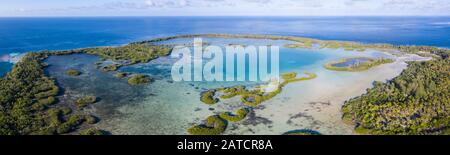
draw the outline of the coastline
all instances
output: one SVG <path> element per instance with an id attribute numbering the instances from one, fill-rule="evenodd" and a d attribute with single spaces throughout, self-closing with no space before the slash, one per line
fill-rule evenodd
<path id="1" fill-rule="evenodd" d="M 331 71 L 321 70 L 318 74 L 317 79 L 296 83 L 286 86 L 284 92 L 277 96 L 272 100 L 265 102 L 263 109 L 259 109 L 256 114 L 256 118 L 270 118 L 271 123 L 270 127 L 263 124 L 256 125 L 252 124 L 244 125 L 245 122 L 238 125 L 233 131 L 229 130 L 224 134 L 252 134 L 256 135 L 260 134 L 267 135 L 282 134 L 287 131 L 294 130 L 307 129 L 317 131 L 322 134 L 329 135 L 351 135 L 356 134 L 354 131 L 354 125 L 348 124 L 341 119 L 342 115 L 341 108 L 347 100 L 361 95 L 365 93 L 367 89 L 373 87 L 372 83 L 375 81 L 380 81 L 384 82 L 397 76 L 408 66 L 404 61 L 410 58 L 409 55 L 399 59 L 395 62 L 391 64 L 386 64 L 374 67 L 366 71 L 349 73 L 343 73 L 335 71 Z M 351 74 L 351 79 L 346 74 Z M 336 76 L 328 76 L 332 74 L 336 74 Z"/>
<path id="2" fill-rule="evenodd" d="M 345 72 L 328 71 L 320 65 L 314 65 L 320 68 L 318 74 L 318 78 L 310 81 L 305 81 L 290 84 L 277 96 L 270 100 L 263 103 L 252 111 L 246 119 L 241 122 L 232 122 L 224 134 L 236 135 L 247 134 L 279 135 L 291 130 L 306 129 L 316 130 L 323 134 L 357 134 L 353 132 L 354 126 L 343 122 L 341 118 L 343 113 L 340 110 L 345 101 L 351 98 L 359 96 L 365 93 L 367 88 L 371 88 L 374 81 L 384 81 L 389 80 L 399 75 L 408 66 L 404 61 L 420 60 L 414 55 L 406 55 L 399 58 L 394 63 L 377 66 L 366 71 L 349 73 Z M 187 134 L 185 129 L 201 121 L 207 116 L 223 111 L 231 111 L 240 105 L 239 100 L 235 98 L 219 104 L 211 106 L 198 102 L 199 98 L 198 94 L 190 94 L 191 98 L 184 95 L 178 96 L 176 100 L 172 99 L 171 102 L 164 101 L 160 104 L 155 104 L 150 97 L 143 102 L 147 104 L 137 106 L 129 105 L 119 108 L 122 112 L 126 113 L 128 118 L 118 118 L 118 120 L 102 123 L 102 126 L 113 130 L 113 133 L 120 134 Z M 169 93 L 173 90 L 190 92 L 193 88 L 186 85 L 183 87 L 168 85 L 173 88 L 157 94 L 163 94 L 168 98 L 178 95 L 176 93 Z M 158 107 L 171 111 L 169 114 L 165 113 L 160 113 L 151 117 L 147 116 L 150 110 Z M 162 123 L 151 125 L 142 122 L 149 122 L 158 123 L 162 117 L 170 118 L 162 122 L 170 121 L 179 123 L 169 124 Z M 165 82 L 158 82 L 147 89 L 157 89 L 154 87 L 168 87 Z M 216 111 L 209 111 L 208 108 L 212 108 Z M 164 131 L 158 129 L 158 127 L 163 127 Z M 355 86 L 355 80 L 359 81 Z M 191 109 L 183 111 L 179 109 Z M 333 81 L 340 81 L 338 84 Z M 195 109 L 202 109 L 199 112 Z M 315 67 L 313 66 L 309 66 L 305 68 Z M 152 129 L 147 127 L 152 125 Z M 185 115 L 178 115 L 181 113 Z"/>
<path id="3" fill-rule="evenodd" d="M 258 112 L 246 120 L 240 123 L 235 123 L 238 125 L 243 124 L 243 128 L 232 126 L 232 129 L 225 131 L 225 134 L 282 134 L 288 131 L 308 128 L 313 129 L 325 134 L 353 134 L 353 128 L 349 125 L 342 124 L 340 109 L 345 101 L 351 98 L 363 94 L 367 88 L 371 88 L 373 81 L 385 81 L 399 75 L 406 66 L 405 61 L 413 58 L 408 57 L 398 60 L 392 64 L 387 64 L 375 67 L 366 71 L 351 73 L 360 83 L 354 87 L 348 88 L 346 86 L 354 84 L 354 79 L 346 77 L 350 73 L 338 73 L 331 71 L 323 71 L 323 68 L 319 69 L 318 78 L 313 80 L 297 83 L 287 86 L 285 91 L 278 96 L 264 103 L 261 107 L 257 108 Z M 199 121 L 204 118 L 209 111 L 204 111 L 200 113 L 203 116 L 195 115 L 188 115 L 191 117 L 181 120 L 178 125 L 165 127 L 160 133 L 149 133 L 152 134 L 186 134 L 185 128 L 191 124 Z M 159 108 L 165 108 L 170 111 L 177 108 L 181 105 L 185 106 L 193 111 L 196 111 L 196 100 L 192 100 L 191 104 L 182 104 L 187 101 L 182 99 L 185 94 L 177 94 L 181 95 L 179 101 L 174 101 L 181 103 Z M 116 131 L 123 131 L 118 134 L 150 134 L 135 127 L 134 133 L 132 130 L 122 130 L 131 127 L 126 122 L 122 128 Z M 185 117 L 187 115 L 181 111 L 177 112 L 176 110 L 171 114 L 161 113 L 161 117 L 169 116 L 175 119 Z M 69 55 L 75 53 L 84 53 L 82 49 L 69 51 L 57 51 L 64 55 Z M 152 85 L 148 88 L 155 87 L 166 87 L 163 82 L 159 85 Z M 141 118 L 136 118 L 135 123 L 141 123 Z M 121 107 L 125 114 L 128 107 Z M 167 100 L 173 99 L 169 92 Z M 385 48 L 385 45 L 372 45 L 376 47 L 380 46 Z M 207 106 L 200 106 L 204 109 L 208 109 Z M 339 85 L 333 81 L 340 81 Z M 150 126 L 153 124 L 146 124 L 143 126 Z M 338 49 L 343 48 L 338 45 Z M 220 110 L 220 106 L 215 108 Z M 145 110 L 141 112 L 145 115 Z M 320 87 L 315 86 L 319 83 Z M 347 45 L 347 42 L 341 45 Z M 85 53 L 89 55 L 94 53 Z M 112 122 L 113 125 L 118 122 Z M 246 128 L 251 126 L 252 129 Z M 148 116 L 143 117 L 148 119 Z M 329 90 L 325 92 L 322 90 Z M 196 96 L 197 94 L 190 95 Z M 327 81 L 332 83 L 326 83 Z"/>

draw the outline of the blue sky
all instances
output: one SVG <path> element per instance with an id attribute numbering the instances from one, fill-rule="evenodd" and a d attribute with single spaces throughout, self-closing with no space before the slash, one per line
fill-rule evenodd
<path id="1" fill-rule="evenodd" d="M 383 16 L 387 15 L 398 16 L 450 16 L 450 0 L 0 0 L 0 16 L 212 16 L 216 15 L 231 16 L 321 16 Z"/>

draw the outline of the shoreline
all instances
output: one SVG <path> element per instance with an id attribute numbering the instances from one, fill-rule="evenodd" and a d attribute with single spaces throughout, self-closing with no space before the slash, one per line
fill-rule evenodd
<path id="1" fill-rule="evenodd" d="M 250 134 L 273 134 L 282 134 L 288 131 L 301 129 L 304 128 L 314 128 L 318 124 L 338 125 L 339 129 L 335 134 L 345 134 L 349 133 L 349 128 L 339 123 L 342 122 L 341 117 L 340 109 L 342 106 L 344 101 L 360 95 L 364 93 L 366 89 L 371 87 L 373 81 L 390 79 L 399 75 L 406 67 L 405 61 L 410 59 L 415 60 L 414 58 L 404 58 L 404 60 L 398 60 L 393 64 L 397 64 L 394 66 L 388 64 L 375 67 L 367 71 L 356 72 L 361 74 L 371 72 L 371 74 L 375 74 L 385 71 L 383 72 L 387 75 L 369 76 L 373 78 L 366 79 L 361 76 L 359 80 L 364 84 L 357 85 L 357 88 L 353 88 L 344 93 L 347 95 L 342 95 L 341 89 L 345 90 L 347 88 L 335 89 L 340 87 L 328 88 L 322 84 L 322 88 L 330 89 L 328 96 L 318 93 L 315 95 L 310 93 L 309 99 L 301 98 L 295 98 L 296 95 L 298 97 L 302 95 L 291 94 L 294 93 L 303 92 L 303 94 L 308 94 L 303 87 L 318 89 L 310 82 L 319 80 L 323 78 L 328 81 L 336 81 L 327 79 L 335 76 L 328 76 L 326 75 L 334 72 L 321 72 L 322 75 L 319 74 L 319 78 L 310 81 L 306 81 L 298 84 L 295 83 L 286 87 L 285 93 L 283 93 L 273 99 L 264 103 L 261 114 L 256 113 L 253 117 L 261 117 L 264 125 L 264 118 L 274 118 L 274 120 L 268 120 L 271 122 L 278 125 L 272 129 L 261 131 L 249 131 Z M 45 53 L 40 53 L 40 55 L 46 56 L 80 54 L 81 53 L 103 57 L 97 53 L 88 51 L 97 49 L 101 50 L 103 48 L 86 48 L 84 49 L 79 49 L 63 51 L 52 51 Z M 306 104 L 315 105 L 318 103 L 323 106 L 315 107 L 311 107 L 318 109 L 320 112 L 305 112 L 308 108 L 302 107 L 295 107 L 301 103 Z M 354 42 L 339 42 L 341 41 L 335 43 L 331 49 L 345 49 L 344 47 L 350 44 L 352 47 Z M 299 121 L 298 118 L 307 119 L 296 123 L 308 122 L 312 123 L 303 123 L 304 124 L 309 124 L 312 126 L 300 126 L 303 128 L 294 128 L 293 127 L 285 124 L 296 124 L 295 120 Z M 396 50 L 393 48 L 386 48 L 386 45 L 364 45 L 364 48 L 369 47 L 381 47 L 387 52 L 391 50 Z M 235 128 L 230 131 L 225 131 L 225 134 L 244 134 L 248 132 L 240 133 L 238 129 Z M 251 126 L 256 126 L 247 120 L 241 123 Z M 354 82 L 347 78 L 342 78 L 343 81 L 347 80 L 350 85 Z M 308 38 L 293 38 L 299 41 L 304 41 Z M 280 104 L 281 103 L 286 103 L 285 105 L 278 107 L 272 107 Z M 358 52 L 362 45 L 358 44 L 356 49 Z M 323 41 L 312 39 L 313 42 L 317 42 L 323 43 Z M 328 134 L 333 132 L 324 131 L 320 133 Z M 387 70 L 390 68 L 385 68 L 382 66 L 391 66 L 391 70 Z M 275 116 L 279 113 L 288 115 Z M 144 59 L 142 62 L 136 62 L 139 63 L 147 63 Z M 255 35 L 261 37 L 267 37 L 267 35 L 261 35 L 263 36 Z M 135 43 L 131 43 L 128 45 L 138 45 Z M 106 58 L 114 58 L 114 56 L 110 56 Z M 325 117 L 328 117 L 329 121 L 326 121 Z M 320 131 L 323 129 L 319 128 L 315 129 Z M 255 38 L 258 39 L 268 39 L 266 38 Z M 300 110 L 293 111 L 293 109 L 300 109 Z M 274 133 L 269 132 L 275 129 Z M 281 36 L 271 36 L 276 38 Z M 323 122 L 328 122 L 331 121 L 330 123 L 320 123 Z M 326 114 L 321 113 L 325 110 Z M 277 41 L 281 39 L 273 39 Z M 187 35 L 190 36 L 197 36 L 195 35 Z M 125 61 L 123 60 L 115 60 L 118 61 Z M 328 84 L 333 86 L 333 83 Z M 179 130 L 186 130 L 184 129 L 176 129 Z M 334 95 L 339 94 L 338 97 Z M 286 113 L 287 110 L 290 113 Z M 322 91 L 314 90 L 320 92 Z"/>
<path id="2" fill-rule="evenodd" d="M 261 134 L 265 135 L 282 134 L 287 131 L 304 129 L 317 131 L 322 134 L 327 135 L 355 135 L 354 129 L 354 125 L 346 123 L 341 119 L 342 115 L 341 108 L 347 100 L 365 94 L 366 90 L 373 87 L 372 83 L 375 81 L 388 81 L 398 76 L 408 66 L 403 59 L 399 59 L 391 64 L 386 64 L 374 67 L 366 71 L 349 73 L 357 78 L 342 77 L 338 78 L 327 76 L 327 74 L 334 73 L 340 74 L 336 71 L 329 71 L 321 70 L 318 74 L 317 79 L 296 83 L 286 86 L 285 91 L 273 99 L 264 103 L 264 108 L 257 111 L 256 118 L 266 118 L 271 121 L 270 126 L 262 124 L 254 124 L 242 125 L 246 122 L 239 124 L 242 127 L 235 127 L 233 131 L 226 131 L 225 134 L 252 134 L 256 135 Z M 338 84 L 334 84 L 336 80 L 340 80 Z M 355 79 L 357 82 L 355 85 Z"/>

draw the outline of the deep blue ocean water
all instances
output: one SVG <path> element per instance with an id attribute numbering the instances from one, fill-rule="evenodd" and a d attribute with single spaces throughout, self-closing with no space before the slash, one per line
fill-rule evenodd
<path id="1" fill-rule="evenodd" d="M 208 33 L 265 34 L 299 36 L 330 40 L 345 40 L 372 43 L 387 43 L 409 45 L 429 45 L 450 48 L 450 17 L 72 17 L 70 18 L 0 18 L 0 57 L 6 54 L 15 53 L 21 53 L 29 51 L 73 49 L 85 47 L 119 45 L 131 42 L 165 36 L 181 34 Z M 12 66 L 0 62 L 0 76 Z"/>

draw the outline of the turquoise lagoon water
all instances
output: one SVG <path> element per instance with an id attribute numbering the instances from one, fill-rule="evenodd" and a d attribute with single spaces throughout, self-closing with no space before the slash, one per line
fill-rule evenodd
<path id="1" fill-rule="evenodd" d="M 198 17 L 113 17 L 109 18 L 0 18 L 0 57 L 16 53 L 24 53 L 28 51 L 51 50 L 58 50 L 98 46 L 115 46 L 146 39 L 183 34 L 207 33 L 264 34 L 298 36 L 325 39 L 358 41 L 370 43 L 389 43 L 407 45 L 430 45 L 442 47 L 449 47 L 450 26 L 448 26 L 449 17 L 298 17 L 224 17 L 220 18 Z M 207 116 L 226 111 L 233 111 L 242 106 L 238 100 L 225 101 L 213 106 L 207 106 L 199 101 L 200 93 L 206 89 L 237 85 L 256 85 L 250 82 L 173 82 L 170 76 L 171 65 L 177 60 L 166 57 L 160 58 L 149 63 L 123 67 L 120 71 L 148 74 L 156 79 L 153 84 L 134 87 L 128 85 L 126 79 L 116 79 L 112 73 L 104 73 L 94 67 L 99 58 L 91 55 L 77 54 L 75 55 L 51 57 L 45 61 L 51 65 L 45 70 L 49 75 L 55 78 L 66 94 L 59 97 L 61 104 L 71 105 L 79 95 L 94 95 L 100 97 L 100 102 L 88 108 L 86 112 L 91 113 L 101 118 L 98 127 L 110 131 L 114 134 L 186 134 L 186 129 L 192 125 L 200 123 Z M 274 114 L 264 112 L 265 116 L 259 114 L 271 105 L 264 105 L 254 110 L 256 114 L 239 124 L 232 124 L 228 132 L 232 134 L 281 134 L 289 129 L 298 129 L 309 122 L 299 122 L 300 126 L 288 125 L 288 118 L 278 117 L 277 114 L 296 115 L 281 108 L 285 105 L 292 105 L 287 110 L 302 107 L 307 98 L 314 95 L 303 91 L 318 88 L 321 83 L 347 89 L 351 85 L 365 82 L 364 87 L 369 88 L 372 81 L 364 81 L 365 77 L 376 77 L 368 71 L 360 73 L 346 73 L 330 71 L 323 68 L 324 63 L 346 57 L 368 56 L 373 57 L 390 57 L 378 51 L 351 52 L 340 49 L 299 49 L 281 48 L 280 59 L 280 72 L 294 71 L 300 73 L 307 71 L 319 74 L 318 78 L 310 81 L 297 83 L 266 104 L 276 104 L 281 110 Z M 241 39 L 219 39 L 205 38 L 205 41 L 215 44 L 281 45 L 289 42 L 279 41 Z M 319 131 L 323 133 L 340 133 L 340 130 L 334 130 L 335 124 L 321 124 Z M 82 76 L 71 77 L 64 74 L 65 70 L 74 68 L 83 71 Z M 0 76 L 9 70 L 13 64 L 0 61 Z M 175 40 L 167 43 L 190 43 L 194 40 Z M 239 129 L 242 124 L 250 127 L 244 131 Z M 265 126 L 258 132 L 252 126 Z M 333 89 L 324 89 L 317 92 L 327 92 Z M 338 114 L 331 117 L 339 120 Z M 294 98 L 297 100 L 288 102 L 289 98 Z M 384 80 L 382 77 L 372 80 Z M 397 74 L 403 68 L 398 68 Z M 326 130 L 322 128 L 331 127 Z M 327 116 L 325 112 L 322 116 Z"/>
<path id="2" fill-rule="evenodd" d="M 113 46 L 126 44 L 130 42 L 137 41 L 159 37 L 183 34 L 214 33 L 255 34 L 265 34 L 309 37 L 328 40 L 344 40 L 371 43 L 387 43 L 407 45 L 427 45 L 443 47 L 450 47 L 450 17 L 92 17 L 88 18 L 74 17 L 72 18 L 0 18 L 0 57 L 14 53 L 22 53 L 30 51 L 51 50 L 59 50 L 100 46 Z M 11 69 L 11 65 L 0 62 L 0 76 Z"/>
<path id="3" fill-rule="evenodd" d="M 170 71 L 172 64 L 178 60 L 168 57 L 162 57 L 148 63 L 122 67 L 119 71 L 151 75 L 155 80 L 153 84 L 138 86 L 128 86 L 126 79 L 115 78 L 113 73 L 103 72 L 96 68 L 95 62 L 100 59 L 95 56 L 84 54 L 77 54 L 64 56 L 52 56 L 45 61 L 51 65 L 45 70 L 49 75 L 56 78 L 57 82 L 66 94 L 59 98 L 62 104 L 71 105 L 79 95 L 96 95 L 101 101 L 86 110 L 102 119 L 97 127 L 110 131 L 114 134 L 186 134 L 186 129 L 192 125 L 200 122 L 207 116 L 227 111 L 234 111 L 243 105 L 237 100 L 224 101 L 217 105 L 210 106 L 200 103 L 200 92 L 213 88 L 240 85 L 253 86 L 260 83 L 250 82 L 173 82 Z M 316 73 L 321 76 L 351 77 L 353 74 L 338 73 L 324 70 L 323 64 L 329 61 L 351 56 L 386 57 L 390 56 L 377 51 L 355 52 L 346 51 L 339 49 L 297 49 L 280 47 L 280 72 L 297 72 L 301 74 L 306 71 Z M 213 45 L 225 45 L 233 43 L 248 45 L 281 45 L 289 42 L 249 39 L 218 39 L 204 38 Z M 69 69 L 76 69 L 82 72 L 81 76 L 76 77 L 68 76 L 64 72 Z M 257 117 L 248 120 L 257 122 Z M 281 134 L 279 130 L 272 134 Z M 238 134 L 250 134 L 245 131 Z M 191 39 L 186 39 L 185 42 L 191 42 Z M 173 41 L 181 43 L 183 41 Z"/>
<path id="4" fill-rule="evenodd" d="M 353 66 L 357 64 L 363 63 L 368 61 L 371 59 L 365 58 L 349 58 L 351 59 L 346 59 L 346 61 L 344 62 L 332 64 L 332 66 L 337 67 L 348 67 Z"/>

